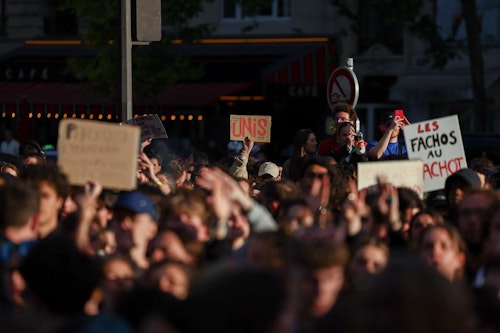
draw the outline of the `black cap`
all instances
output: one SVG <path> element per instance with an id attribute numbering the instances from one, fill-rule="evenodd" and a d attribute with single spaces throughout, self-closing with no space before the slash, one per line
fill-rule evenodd
<path id="1" fill-rule="evenodd" d="M 385 125 L 392 122 L 394 119 L 394 112 L 392 111 L 388 111 L 383 113 L 380 119 L 380 125 Z"/>
<path id="2" fill-rule="evenodd" d="M 481 185 L 481 180 L 476 172 L 472 169 L 468 168 L 464 168 L 451 175 L 446 178 L 445 183 L 445 192 L 447 196 L 452 182 L 458 179 L 462 180 L 467 186 L 467 188 L 479 188 Z"/>
<path id="3" fill-rule="evenodd" d="M 24 157 L 34 156 L 38 156 L 44 158 L 45 160 L 46 154 L 45 152 L 37 142 L 33 140 L 29 140 L 22 143 L 19 148 L 19 156 Z"/>

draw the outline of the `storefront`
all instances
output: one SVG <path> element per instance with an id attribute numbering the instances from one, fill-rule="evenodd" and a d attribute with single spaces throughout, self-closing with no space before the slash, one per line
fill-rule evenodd
<path id="1" fill-rule="evenodd" d="M 202 67 L 204 73 L 197 82 L 177 82 L 173 86 L 158 93 L 154 99 L 142 98 L 141 88 L 135 88 L 133 93 L 134 115 L 158 113 L 171 136 L 188 137 L 195 145 L 205 142 L 207 137 L 212 137 L 222 143 L 228 141 L 228 119 L 230 114 L 250 114 L 269 115 L 273 116 L 272 138 L 274 151 L 291 142 L 295 131 L 306 126 L 323 132 L 324 117 L 328 112 L 325 89 L 329 73 L 335 66 L 334 43 L 326 37 L 306 38 L 210 39 L 197 45 L 171 44 L 174 54 L 190 57 L 193 63 Z M 67 72 L 66 61 L 70 57 L 93 56 L 92 51 L 78 42 L 38 42 L 28 42 L 0 58 L 0 116 L 4 125 L 18 130 L 20 139 L 35 138 L 43 144 L 56 142 L 58 120 L 67 117 L 117 122 L 119 118 L 119 94 L 101 95 L 93 94 L 91 85 Z"/>

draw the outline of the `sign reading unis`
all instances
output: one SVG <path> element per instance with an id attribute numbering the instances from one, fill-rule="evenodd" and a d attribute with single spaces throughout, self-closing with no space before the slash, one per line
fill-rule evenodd
<path id="1" fill-rule="evenodd" d="M 247 137 L 252 140 L 256 142 L 270 142 L 271 130 L 271 116 L 245 115 L 230 115 L 230 140 L 240 141 L 244 141 L 245 137 Z"/>
<path id="2" fill-rule="evenodd" d="M 465 154 L 457 115 L 450 116 L 412 124 L 404 127 L 405 138 L 409 159 L 421 159 L 424 163 L 424 192 L 443 189 L 447 177 L 461 169 L 467 167 Z"/>

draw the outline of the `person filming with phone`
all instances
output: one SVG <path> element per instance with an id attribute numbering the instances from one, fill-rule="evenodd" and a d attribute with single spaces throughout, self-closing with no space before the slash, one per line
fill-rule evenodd
<path id="1" fill-rule="evenodd" d="M 404 126 L 409 124 L 409 122 L 405 116 L 403 110 L 395 110 L 383 114 L 379 126 L 379 128 L 382 133 L 382 136 L 379 141 L 375 141 L 369 142 L 367 146 L 368 158 L 373 161 L 382 160 L 391 160 L 408 159 L 406 145 L 399 142 L 399 136 Z"/>
<path id="2" fill-rule="evenodd" d="M 350 164 L 355 165 L 359 162 L 369 161 L 366 156 L 366 150 L 363 138 L 361 132 L 356 132 L 355 128 L 350 122 L 346 122 L 340 124 L 337 130 L 337 143 L 340 149 L 331 156 L 336 160 L 338 164 Z"/>

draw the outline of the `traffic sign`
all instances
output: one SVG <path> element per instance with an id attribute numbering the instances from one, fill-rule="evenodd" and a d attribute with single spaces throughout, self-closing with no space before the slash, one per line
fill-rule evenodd
<path id="1" fill-rule="evenodd" d="M 359 86 L 357 78 L 355 74 L 352 70 L 347 67 L 342 66 L 335 69 L 331 74 L 328 82 L 327 91 L 327 98 L 329 106 L 333 109 L 333 105 L 340 103 L 346 103 L 351 105 L 355 107 L 357 103 L 359 94 Z"/>

